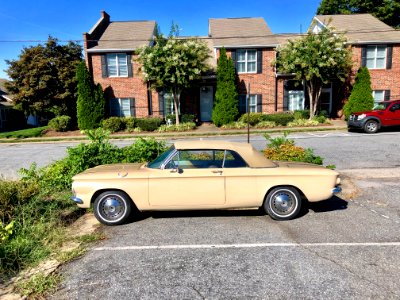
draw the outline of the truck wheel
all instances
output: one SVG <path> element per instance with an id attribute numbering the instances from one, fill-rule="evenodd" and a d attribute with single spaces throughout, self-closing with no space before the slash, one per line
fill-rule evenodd
<path id="1" fill-rule="evenodd" d="M 374 120 L 370 120 L 366 122 L 364 126 L 364 131 L 367 133 L 376 133 L 378 130 L 378 122 Z"/>

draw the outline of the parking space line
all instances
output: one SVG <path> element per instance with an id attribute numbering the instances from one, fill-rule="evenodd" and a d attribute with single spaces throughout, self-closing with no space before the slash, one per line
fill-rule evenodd
<path id="1" fill-rule="evenodd" d="M 244 244 L 201 244 L 197 245 L 193 244 L 183 245 L 175 245 L 133 246 L 100 247 L 94 248 L 93 251 L 114 251 L 137 250 L 163 250 L 192 249 L 205 249 L 238 248 L 262 248 L 285 247 L 389 247 L 396 247 L 400 246 L 400 242 L 362 242 L 358 243 L 354 242 L 355 243 L 266 243 Z"/>

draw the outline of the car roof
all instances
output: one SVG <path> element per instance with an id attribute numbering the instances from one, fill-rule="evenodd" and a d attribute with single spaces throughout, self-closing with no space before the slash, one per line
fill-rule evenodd
<path id="1" fill-rule="evenodd" d="M 204 149 L 213 150 L 231 150 L 237 152 L 247 163 L 250 167 L 255 168 L 276 167 L 277 165 L 273 162 L 265 157 L 250 144 L 245 143 L 225 141 L 215 140 L 193 140 L 191 141 L 178 141 L 174 142 L 174 145 L 177 150 L 191 149 L 192 150 L 200 150 Z"/>

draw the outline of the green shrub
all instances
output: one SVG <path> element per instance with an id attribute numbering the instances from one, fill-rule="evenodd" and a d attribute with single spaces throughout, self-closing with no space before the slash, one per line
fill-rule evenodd
<path id="1" fill-rule="evenodd" d="M 163 119 L 156 117 L 152 117 L 154 118 L 140 118 L 136 119 L 136 127 L 138 127 L 143 131 L 153 131 L 157 130 L 159 126 L 163 123 Z"/>
<path id="2" fill-rule="evenodd" d="M 244 123 L 239 121 L 237 122 L 232 122 L 224 125 L 223 124 L 221 128 L 226 129 L 243 129 L 248 127 L 247 123 Z"/>
<path id="3" fill-rule="evenodd" d="M 124 123 L 124 127 L 129 131 L 133 131 L 135 127 L 136 123 L 136 121 L 134 117 L 127 117 L 122 119 Z"/>
<path id="4" fill-rule="evenodd" d="M 102 126 L 104 130 L 107 130 L 113 133 L 115 132 L 122 131 L 125 129 L 125 123 L 122 117 L 111 117 L 102 121 Z"/>
<path id="5" fill-rule="evenodd" d="M 176 124 L 176 118 L 175 114 L 169 114 L 165 116 L 166 123 L 168 119 L 169 120 L 170 120 L 171 123 L 169 124 Z"/>
<path id="6" fill-rule="evenodd" d="M 187 131 L 192 130 L 196 128 L 196 124 L 192 122 L 189 122 L 185 123 L 181 123 L 178 125 L 174 124 L 174 125 L 167 126 L 169 125 L 161 125 L 158 129 L 159 132 L 176 132 Z"/>
<path id="7" fill-rule="evenodd" d="M 196 119 L 194 114 L 183 114 L 181 117 L 181 122 L 184 123 L 195 123 Z"/>
<path id="8" fill-rule="evenodd" d="M 316 116 L 312 119 L 314 120 L 321 124 L 327 123 L 327 118 L 323 115 L 320 115 Z"/>
<path id="9" fill-rule="evenodd" d="M 152 138 L 148 138 L 146 139 L 142 138 L 138 138 L 132 145 L 125 147 L 121 149 L 122 153 L 122 158 L 121 162 L 126 162 L 130 163 L 139 162 L 148 162 L 153 160 L 160 154 L 166 150 L 166 146 L 164 142 L 159 142 Z"/>
<path id="10" fill-rule="evenodd" d="M 372 95 L 371 80 L 369 71 L 367 67 L 361 67 L 358 72 L 355 79 L 355 83 L 349 99 L 343 108 L 346 119 L 348 119 L 351 113 L 356 112 L 367 111 L 372 109 L 374 104 L 374 100 Z"/>
<path id="11" fill-rule="evenodd" d="M 266 115 L 262 113 L 255 113 L 253 112 L 248 115 L 247 113 L 242 115 L 238 120 L 240 122 L 248 124 L 247 123 L 249 118 L 249 122 L 251 126 L 255 126 L 257 124 L 266 120 L 267 115 Z"/>
<path id="12" fill-rule="evenodd" d="M 292 113 L 288 112 L 286 113 L 281 113 L 271 114 L 265 115 L 265 121 L 270 121 L 274 122 L 279 126 L 286 126 L 288 123 L 293 121 L 294 119 L 294 117 Z"/>
<path id="13" fill-rule="evenodd" d="M 300 119 L 309 119 L 310 117 L 310 111 L 308 110 L 297 110 L 293 112 L 293 115 L 295 120 Z"/>
<path id="14" fill-rule="evenodd" d="M 275 122 L 269 121 L 262 121 L 258 123 L 253 127 L 258 128 L 272 128 L 277 126 Z"/>
<path id="15" fill-rule="evenodd" d="M 58 132 L 63 132 L 67 131 L 71 129 L 71 117 L 64 115 L 60 116 L 58 116 L 54 118 L 49 121 L 48 126 L 49 127 L 54 130 Z"/>
<path id="16" fill-rule="evenodd" d="M 296 161 L 316 164 L 321 165 L 323 164 L 323 160 L 320 156 L 316 156 L 310 148 L 305 149 L 301 147 L 295 146 L 294 140 L 286 138 L 289 133 L 285 131 L 284 136 L 280 137 L 273 138 L 267 134 L 263 135 L 269 143 L 263 151 L 264 156 L 271 160 L 284 161 Z"/>
<path id="17" fill-rule="evenodd" d="M 316 126 L 320 124 L 318 120 L 315 118 L 319 118 L 320 117 L 316 117 L 311 120 L 307 119 L 297 119 L 288 123 L 287 122 L 287 127 L 295 127 L 312 126 Z"/>

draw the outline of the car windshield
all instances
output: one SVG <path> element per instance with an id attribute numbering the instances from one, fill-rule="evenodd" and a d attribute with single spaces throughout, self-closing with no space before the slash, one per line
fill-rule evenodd
<path id="1" fill-rule="evenodd" d="M 164 161 L 175 149 L 174 145 L 173 147 L 172 145 L 171 147 L 159 156 L 156 159 L 149 163 L 147 165 L 148 168 L 159 169 Z"/>
<path id="2" fill-rule="evenodd" d="M 392 103 L 388 102 L 378 102 L 380 103 L 375 103 L 375 107 L 374 105 L 373 110 L 384 110 Z"/>

